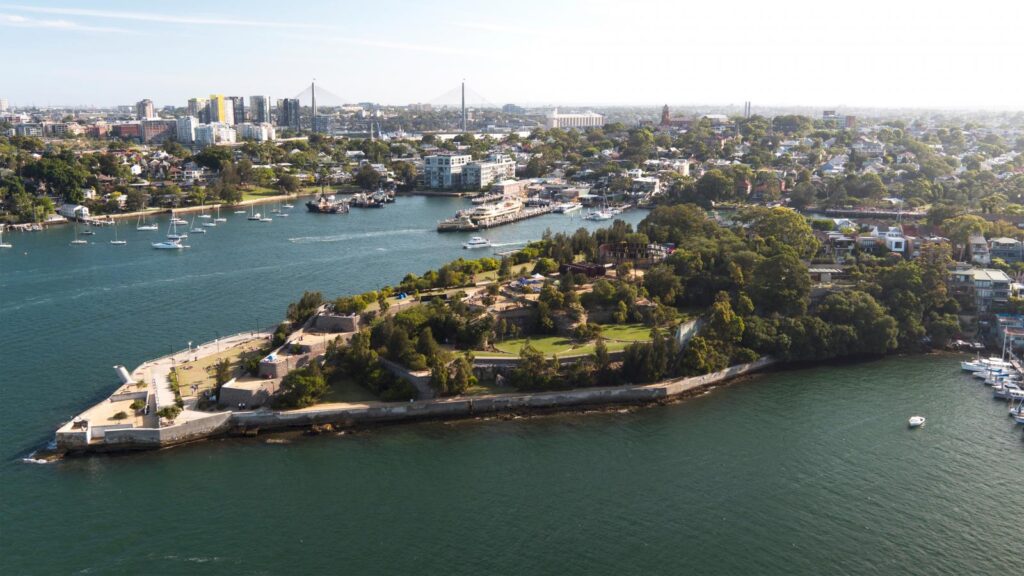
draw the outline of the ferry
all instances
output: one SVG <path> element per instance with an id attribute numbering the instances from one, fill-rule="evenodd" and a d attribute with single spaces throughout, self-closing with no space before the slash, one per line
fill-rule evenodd
<path id="1" fill-rule="evenodd" d="M 470 249 L 485 248 L 491 245 L 490 241 L 484 238 L 478 236 L 474 236 L 467 242 L 463 244 L 463 249 Z"/>
<path id="2" fill-rule="evenodd" d="M 457 215 L 456 217 L 444 220 L 438 223 L 437 230 L 440 232 L 463 231 L 474 231 L 480 228 L 466 215 Z"/>
<path id="3" fill-rule="evenodd" d="M 486 204 L 478 207 L 470 212 L 469 218 L 475 222 L 479 220 L 488 220 L 518 213 L 522 210 L 522 202 L 515 199 L 507 199 L 502 202 L 495 204 Z"/>

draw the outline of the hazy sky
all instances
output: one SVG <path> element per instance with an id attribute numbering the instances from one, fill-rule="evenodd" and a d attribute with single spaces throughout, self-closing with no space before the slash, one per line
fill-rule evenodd
<path id="1" fill-rule="evenodd" d="M 733 0 L 706 1 L 592 0 L 575 2 L 554 0 L 329 2 L 325 0 L 122 2 L 21 0 L 20 4 L 0 1 L 0 94 L 14 105 L 119 104 L 150 98 L 158 105 L 183 105 L 188 97 L 209 94 L 295 96 L 312 80 L 346 100 L 401 104 L 440 101 L 465 77 L 468 86 L 490 103 L 635 104 L 738 104 L 745 100 L 764 105 L 1024 108 L 1024 2 L 978 0 L 967 3 L 919 2 L 860 0 L 849 2 Z"/>

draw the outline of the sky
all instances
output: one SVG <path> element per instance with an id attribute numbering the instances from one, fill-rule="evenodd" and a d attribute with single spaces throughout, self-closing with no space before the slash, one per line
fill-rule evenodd
<path id="1" fill-rule="evenodd" d="M 757 105 L 781 106 L 1024 109 L 1024 2 L 983 0 L 961 3 L 860 0 L 854 2 L 719 0 L 705 2 L 636 0 L 375 1 L 280 0 L 139 2 L 95 1 L 0 0 L 0 95 L 16 106 L 97 105 L 129 104 L 148 97 L 158 106 L 185 105 L 187 98 L 214 94 L 294 97 L 312 82 L 346 102 L 455 104 L 458 84 L 465 79 L 472 103 L 538 105 L 738 105 L 747 100 Z"/>

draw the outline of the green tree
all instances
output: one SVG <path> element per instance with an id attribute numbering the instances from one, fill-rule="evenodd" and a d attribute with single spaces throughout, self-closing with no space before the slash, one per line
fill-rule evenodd
<path id="1" fill-rule="evenodd" d="M 312 405 L 321 399 L 328 389 L 326 381 L 321 371 L 318 363 L 314 361 L 305 367 L 291 371 L 283 378 L 275 404 L 279 408 L 300 408 Z"/>
<path id="2" fill-rule="evenodd" d="M 785 251 L 760 262 L 754 270 L 754 281 L 750 286 L 750 291 L 754 301 L 764 314 L 778 313 L 787 316 L 798 316 L 806 313 L 810 291 L 810 277 L 804 264 L 790 251 Z"/>

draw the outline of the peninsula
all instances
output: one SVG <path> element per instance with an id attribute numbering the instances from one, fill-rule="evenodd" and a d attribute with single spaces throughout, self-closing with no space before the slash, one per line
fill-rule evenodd
<path id="1" fill-rule="evenodd" d="M 58 428 L 55 441 L 59 452 L 93 452 L 158 448 L 220 435 L 251 435 L 285 428 L 354 427 L 373 423 L 571 409 L 604 404 L 649 403 L 692 394 L 729 378 L 775 364 L 871 356 L 943 346 L 958 333 L 957 301 L 950 289 L 955 270 L 948 245 L 925 245 L 914 260 L 873 255 L 867 249 L 853 254 L 856 264 L 825 279 L 809 262 L 827 250 L 805 217 L 789 208 L 746 207 L 726 218 L 688 203 L 655 207 L 635 229 L 620 220 L 600 230 L 548 235 L 502 258 L 459 259 L 376 291 L 329 300 L 317 292 L 308 292 L 287 308 L 286 319 L 273 332 L 237 334 L 146 362 L 133 370 L 116 366 L 119 383 L 113 395 Z"/>

